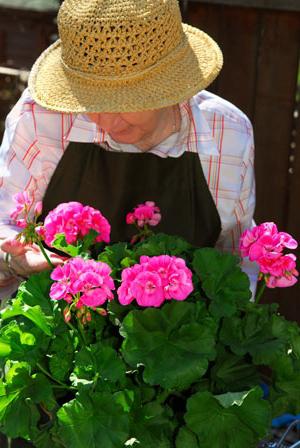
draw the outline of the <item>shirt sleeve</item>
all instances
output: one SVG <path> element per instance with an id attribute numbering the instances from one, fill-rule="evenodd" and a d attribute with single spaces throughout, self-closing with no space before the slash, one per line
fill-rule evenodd
<path id="1" fill-rule="evenodd" d="M 18 102 L 7 117 L 5 124 L 5 130 L 0 150 L 0 239 L 14 236 L 21 230 L 12 223 L 10 216 L 11 212 L 15 206 L 13 199 L 13 195 L 19 191 L 34 190 L 35 186 L 34 178 L 31 176 L 28 165 L 26 162 L 26 153 L 28 149 L 34 146 L 35 142 L 34 122 L 30 115 L 25 114 L 27 95 L 26 90 Z M 0 261 L 0 298 L 8 297 L 16 290 L 19 284 L 19 280 L 13 277 L 4 270 L 4 263 L 3 254 L 1 254 Z"/>
<path id="2" fill-rule="evenodd" d="M 249 132 L 244 151 L 244 155 L 241 161 L 241 183 L 230 220 L 229 225 L 223 229 L 217 242 L 216 247 L 223 251 L 229 251 L 240 256 L 239 247 L 240 238 L 245 229 L 250 229 L 256 225 L 253 219 L 255 204 L 255 188 L 254 165 L 254 143 L 253 130 L 249 121 L 248 126 Z M 258 273 L 258 265 L 244 257 L 241 267 L 244 272 L 248 275 L 250 282 L 250 288 L 253 296 L 255 295 Z"/>
<path id="3" fill-rule="evenodd" d="M 25 95 L 23 95 L 7 117 L 5 124 L 5 130 L 3 140 L 0 149 L 0 238 L 4 238 L 13 236 L 18 232 L 18 228 L 11 223 L 10 214 L 15 205 L 13 199 L 13 195 L 18 192 L 34 188 L 34 180 L 30 173 L 28 164 L 26 164 L 26 152 L 35 145 L 34 124 L 24 112 L 25 102 Z"/>

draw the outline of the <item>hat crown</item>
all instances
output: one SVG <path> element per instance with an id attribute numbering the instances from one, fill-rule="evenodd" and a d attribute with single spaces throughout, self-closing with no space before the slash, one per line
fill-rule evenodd
<path id="1" fill-rule="evenodd" d="M 62 50 L 62 60 L 67 67 L 77 71 L 97 76 L 110 78 L 135 75 L 156 64 L 180 45 L 184 38 L 180 11 L 177 0 L 65 0 L 58 13 L 58 24 Z"/>

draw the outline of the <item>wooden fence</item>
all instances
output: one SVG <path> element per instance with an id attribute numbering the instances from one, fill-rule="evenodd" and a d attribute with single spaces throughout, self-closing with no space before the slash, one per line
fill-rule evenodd
<path id="1" fill-rule="evenodd" d="M 189 23 L 206 31 L 219 43 L 224 55 L 224 66 L 220 75 L 211 87 L 213 91 L 231 101 L 247 113 L 252 121 L 255 133 L 256 151 L 255 166 L 256 170 L 257 202 L 255 217 L 258 223 L 265 221 L 275 221 L 280 228 L 290 232 L 300 241 L 300 150 L 299 89 L 297 103 L 297 78 L 299 71 L 300 41 L 300 1 L 232 0 L 210 0 L 209 2 L 193 1 L 185 2 L 184 18 Z M 281 312 L 291 319 L 297 319 L 300 323 L 300 284 L 289 290 L 280 290 L 268 291 L 265 300 L 274 300 L 280 303 Z"/>
<path id="2" fill-rule="evenodd" d="M 182 0 L 181 4 L 184 20 L 208 33 L 218 42 L 224 53 L 224 67 L 218 78 L 209 89 L 231 101 L 243 110 L 251 119 L 255 130 L 257 195 L 256 222 L 275 221 L 282 230 L 290 231 L 300 242 L 300 144 L 299 91 L 297 103 L 297 75 L 299 71 L 300 39 L 300 7 L 299 0 L 228 0 L 192 1 Z M 29 68 L 39 52 L 51 42 L 51 35 L 55 32 L 54 13 L 11 12 L 7 9 L 0 12 L 0 64 L 16 68 Z M 288 290 L 267 291 L 266 300 L 278 301 L 282 313 L 291 319 L 297 319 L 300 323 L 300 285 Z M 9 23 L 14 20 L 13 26 Z"/>

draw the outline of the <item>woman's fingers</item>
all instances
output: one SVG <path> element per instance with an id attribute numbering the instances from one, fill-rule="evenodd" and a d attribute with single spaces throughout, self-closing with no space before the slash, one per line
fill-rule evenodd
<path id="1" fill-rule="evenodd" d="M 38 246 L 37 244 L 31 245 L 23 245 L 20 241 L 11 239 L 7 239 L 2 242 L 0 246 L 3 251 L 10 254 L 9 265 L 12 271 L 19 275 L 23 276 L 27 276 L 31 274 L 43 271 L 50 268 L 48 262 Z M 52 264 L 56 266 L 64 263 L 66 257 L 62 257 L 48 250 L 46 250 L 48 256 Z"/>
<path id="2" fill-rule="evenodd" d="M 0 243 L 0 249 L 5 252 L 9 253 L 12 255 L 20 255 L 25 253 L 26 252 L 26 248 L 27 246 L 25 245 L 20 241 L 13 238 L 7 238 Z"/>

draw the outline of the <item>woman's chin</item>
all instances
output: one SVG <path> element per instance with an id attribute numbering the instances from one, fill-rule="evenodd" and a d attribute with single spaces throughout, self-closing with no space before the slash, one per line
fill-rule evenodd
<path id="1" fill-rule="evenodd" d="M 110 136 L 115 142 L 123 144 L 134 144 L 137 142 L 137 138 L 132 135 L 131 136 L 129 132 L 123 131 L 125 132 L 115 133 L 110 133 Z"/>

